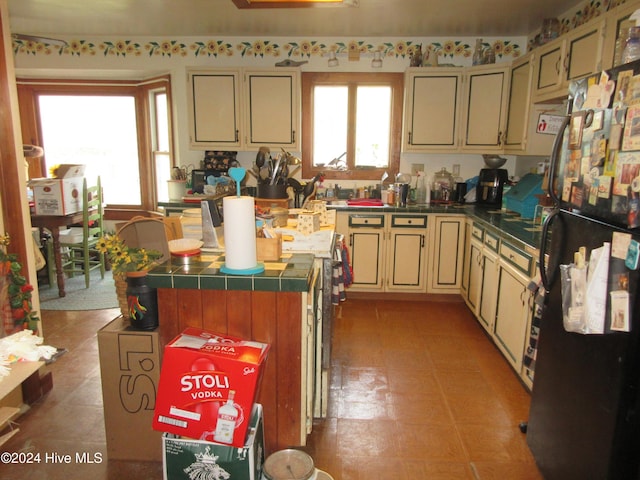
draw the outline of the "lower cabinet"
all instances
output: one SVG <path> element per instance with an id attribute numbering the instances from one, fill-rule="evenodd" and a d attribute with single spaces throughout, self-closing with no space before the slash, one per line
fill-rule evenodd
<path id="1" fill-rule="evenodd" d="M 529 288 L 532 277 L 533 254 L 525 251 L 501 237 L 499 232 L 483 226 L 476 222 L 471 222 L 468 229 L 468 239 L 466 243 L 463 282 L 466 286 L 462 291 L 464 300 L 475 316 L 478 322 L 485 330 L 526 385 L 531 388 L 531 373 L 523 368 L 523 360 L 533 312 L 533 294 Z"/>
<path id="2" fill-rule="evenodd" d="M 465 238 L 464 234 L 466 221 L 464 215 L 447 215 L 433 214 L 429 216 L 430 229 L 429 227 L 430 261 L 427 289 L 427 293 L 459 294 L 462 286 Z"/>
<path id="3" fill-rule="evenodd" d="M 351 263 L 353 271 L 353 282 L 349 290 L 355 291 L 372 292 L 394 291 L 399 292 L 425 292 L 425 274 L 427 259 L 427 214 L 373 213 L 353 213 L 339 212 L 337 216 L 336 230 L 345 236 L 350 252 Z"/>

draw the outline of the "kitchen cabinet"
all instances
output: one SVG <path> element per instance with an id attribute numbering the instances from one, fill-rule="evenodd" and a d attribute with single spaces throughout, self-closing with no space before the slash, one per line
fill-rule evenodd
<path id="1" fill-rule="evenodd" d="M 386 288 L 391 291 L 395 290 L 407 292 L 414 291 L 424 291 L 424 281 L 427 258 L 427 215 L 412 215 L 390 214 L 390 226 L 387 262 Z"/>
<path id="2" fill-rule="evenodd" d="M 429 244 L 430 260 L 427 293 L 459 293 L 462 282 L 462 267 L 464 256 L 464 233 L 465 217 L 461 215 L 442 215 L 437 214 L 429 216 L 430 227 L 429 232 Z"/>
<path id="3" fill-rule="evenodd" d="M 462 94 L 462 86 L 463 74 L 461 68 L 409 68 L 405 74 L 405 96 L 403 146 L 404 151 L 411 152 L 449 150 L 458 148 L 458 127 Z"/>
<path id="4" fill-rule="evenodd" d="M 599 18 L 579 27 L 551 42 L 535 50 L 536 66 L 536 75 L 534 79 L 534 102 L 544 102 L 551 101 L 567 96 L 567 88 L 570 81 L 578 79 L 600 71 L 602 66 L 602 57 L 604 41 L 605 19 Z"/>
<path id="5" fill-rule="evenodd" d="M 466 303 L 469 290 L 469 270 L 470 264 L 469 260 L 471 239 L 471 230 L 473 225 L 473 221 L 468 217 L 465 219 L 464 230 L 464 251 L 463 266 L 461 284 L 461 294 Z"/>
<path id="6" fill-rule="evenodd" d="M 514 62 L 511 67 L 510 74 L 510 88 L 507 115 L 507 123 L 505 141 L 505 151 L 517 151 L 524 150 L 527 138 L 528 120 L 531 103 L 530 99 L 533 74 L 533 55 L 529 54 L 522 57 Z"/>
<path id="7" fill-rule="evenodd" d="M 471 221 L 469 241 L 469 246 L 465 256 L 465 274 L 468 278 L 467 282 L 468 286 L 465 301 L 473 313 L 477 315 L 480 302 L 480 298 L 482 281 L 482 244 L 484 236 L 484 229 L 475 223 Z"/>
<path id="8" fill-rule="evenodd" d="M 188 98 L 190 146 L 196 149 L 251 149 L 267 146 L 273 149 L 299 150 L 300 114 L 300 72 L 294 69 L 262 70 L 234 69 L 225 70 L 217 69 L 189 69 L 188 74 Z"/>
<path id="9" fill-rule="evenodd" d="M 419 214 L 387 213 L 389 214 L 338 212 L 335 231 L 344 234 L 350 251 L 353 274 L 353 281 L 350 291 L 377 292 L 426 292 L 425 277 L 427 261 L 427 248 L 428 242 L 427 215 Z"/>
<path id="10" fill-rule="evenodd" d="M 246 125 L 245 123 L 243 145 L 248 148 L 258 148 L 266 145 L 272 149 L 281 147 L 290 150 L 299 151 L 300 121 L 300 79 L 298 70 L 279 70 L 275 71 L 244 71 Z"/>
<path id="11" fill-rule="evenodd" d="M 494 330 L 495 343 L 515 370 L 521 374 L 526 336 L 532 310 L 532 295 L 528 287 L 531 280 L 530 272 L 532 259 L 530 255 L 504 241 L 500 246 L 500 260 L 498 278 L 498 286 L 497 305 Z"/>
<path id="12" fill-rule="evenodd" d="M 640 1 L 627 1 L 626 3 L 610 10 L 606 15 L 606 23 L 605 36 L 602 57 L 602 69 L 608 69 L 617 66 L 621 64 L 621 55 L 624 48 L 627 35 L 628 27 L 636 25 L 636 22 L 629 20 L 630 15 L 640 8 Z"/>
<path id="13" fill-rule="evenodd" d="M 241 109 L 240 104 L 240 70 L 208 70 L 188 70 L 188 111 L 190 142 L 191 148 L 240 148 Z"/>
<path id="14" fill-rule="evenodd" d="M 504 142 L 509 88 L 509 66 L 487 66 L 467 68 L 464 101 L 465 112 L 463 124 L 464 130 L 462 149 L 485 153 L 502 151 Z"/>
<path id="15" fill-rule="evenodd" d="M 482 279 L 480 289 L 480 303 L 478 309 L 478 319 L 485 330 L 491 332 L 494 327 L 496 313 L 499 278 L 499 263 L 498 250 L 500 239 L 490 231 L 485 232 L 482 253 Z"/>

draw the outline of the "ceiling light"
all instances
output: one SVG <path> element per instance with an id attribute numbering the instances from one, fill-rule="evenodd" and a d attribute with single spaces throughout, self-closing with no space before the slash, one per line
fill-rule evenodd
<path id="1" fill-rule="evenodd" d="M 335 51 L 331 51 L 329 54 L 328 67 L 337 67 L 339 64 L 338 60 L 336 56 L 336 52 Z"/>
<path id="2" fill-rule="evenodd" d="M 374 68 L 381 68 L 383 63 L 382 60 L 380 51 L 375 51 L 374 53 L 374 57 L 371 63 L 371 67 Z"/>

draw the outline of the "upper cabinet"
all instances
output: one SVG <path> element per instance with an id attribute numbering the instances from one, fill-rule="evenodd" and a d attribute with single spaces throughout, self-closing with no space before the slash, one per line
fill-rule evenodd
<path id="1" fill-rule="evenodd" d="M 405 106 L 404 117 L 403 150 L 408 152 L 450 150 L 457 148 L 458 144 L 458 127 L 462 87 L 463 68 L 415 68 L 407 70 L 405 77 Z"/>
<path id="2" fill-rule="evenodd" d="M 273 149 L 281 147 L 290 150 L 299 151 L 300 113 L 300 76 L 298 70 L 279 69 L 275 70 L 242 70 L 199 69 L 188 71 L 188 95 L 190 146 L 196 149 L 242 148 L 251 149 L 267 146 Z"/>
<path id="3" fill-rule="evenodd" d="M 188 98 L 190 147 L 195 148 L 238 148 L 240 144 L 241 113 L 240 106 L 240 73 L 236 70 L 193 70 L 188 72 Z"/>
<path id="4" fill-rule="evenodd" d="M 465 102 L 464 131 L 462 149 L 467 150 L 480 151 L 484 153 L 502 151 L 503 147 L 506 118 L 506 109 L 509 91 L 509 65 L 501 66 L 492 65 L 488 66 L 467 68 L 466 75 Z"/>
<path id="5" fill-rule="evenodd" d="M 608 12 L 606 18 L 606 31 L 605 40 L 603 48 L 603 69 L 607 69 L 621 64 L 621 58 L 628 32 L 628 27 L 637 25 L 635 21 L 629 19 L 632 13 L 636 10 L 640 8 L 640 1 L 627 1 L 626 3 Z"/>
<path id="6" fill-rule="evenodd" d="M 246 147 L 254 148 L 262 146 L 277 147 L 299 151 L 298 139 L 300 135 L 300 79 L 298 71 L 277 71 L 245 71 L 244 76 L 246 121 L 243 142 Z"/>
<path id="7" fill-rule="evenodd" d="M 536 75 L 534 85 L 534 102 L 542 102 L 549 101 L 566 96 L 569 82 L 597 72 L 602 69 L 602 56 L 606 21 L 603 17 L 575 29 L 555 40 L 535 50 L 536 66 Z"/>

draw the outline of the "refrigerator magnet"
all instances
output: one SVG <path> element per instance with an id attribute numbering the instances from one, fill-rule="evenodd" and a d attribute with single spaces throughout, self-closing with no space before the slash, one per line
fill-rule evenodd
<path id="1" fill-rule="evenodd" d="M 637 241 L 632 239 L 629 245 L 625 262 L 625 266 L 631 270 L 637 270 L 638 268 L 640 257 L 640 245 Z"/>
<path id="2" fill-rule="evenodd" d="M 611 324 L 610 329 L 613 331 L 617 331 L 628 332 L 630 328 L 629 321 L 629 291 L 621 290 L 610 292 L 611 306 Z"/>

